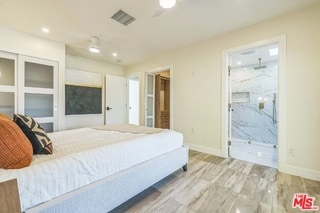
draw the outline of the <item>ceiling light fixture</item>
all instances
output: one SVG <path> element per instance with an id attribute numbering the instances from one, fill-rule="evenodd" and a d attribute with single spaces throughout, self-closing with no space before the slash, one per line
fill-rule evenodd
<path id="1" fill-rule="evenodd" d="M 166 9 L 168 9 L 174 7 L 176 3 L 176 0 L 159 0 L 159 2 L 160 6 Z"/>
<path id="2" fill-rule="evenodd" d="M 46 27 L 42 27 L 41 29 L 43 33 L 49 33 L 51 31 Z"/>
<path id="3" fill-rule="evenodd" d="M 274 49 L 269 49 L 269 55 L 272 56 L 277 56 L 278 54 L 278 48 L 272 48 Z"/>
<path id="4" fill-rule="evenodd" d="M 99 40 L 100 39 L 94 36 L 91 36 L 90 41 L 91 39 L 91 44 L 89 46 L 89 51 L 93 53 L 99 53 L 100 51 L 99 46 L 98 48 L 97 44 Z"/>
<path id="5" fill-rule="evenodd" d="M 115 57 L 117 57 L 118 54 L 115 52 L 114 52 L 111 54 Z"/>

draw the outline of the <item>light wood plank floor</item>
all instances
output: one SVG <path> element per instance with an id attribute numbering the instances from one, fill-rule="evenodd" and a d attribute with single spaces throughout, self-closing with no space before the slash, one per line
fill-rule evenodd
<path id="1" fill-rule="evenodd" d="M 294 193 L 305 193 L 316 198 L 314 205 L 320 206 L 320 182 L 314 181 L 307 179 L 278 172 L 276 169 L 247 162 L 230 158 L 227 159 L 190 150 L 189 158 L 188 171 L 183 173 L 182 169 L 177 171 L 120 206 L 113 210 L 112 213 L 123 212 L 138 212 L 189 213 L 210 213 L 214 212 L 229 213 L 239 213 L 264 212 L 268 213 L 297 212 L 303 212 L 299 209 L 291 207 Z"/>

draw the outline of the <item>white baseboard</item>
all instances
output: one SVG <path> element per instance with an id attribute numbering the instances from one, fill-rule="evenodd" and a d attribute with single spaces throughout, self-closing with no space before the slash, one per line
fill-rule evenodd
<path id="1" fill-rule="evenodd" d="M 285 168 L 281 170 L 281 172 L 286 173 L 292 175 L 299 176 L 305 178 L 314 180 L 319 181 L 320 181 L 320 172 L 303 168 L 299 167 L 291 166 L 286 166 Z"/>
<path id="2" fill-rule="evenodd" d="M 287 165 L 282 169 L 279 171 L 285 173 L 292 175 L 298 176 L 309 179 L 313 180 L 320 181 L 320 172 L 303 168 L 299 167 L 291 166 Z M 189 149 L 196 151 L 221 157 L 225 157 L 222 152 L 221 150 L 214 149 L 199 145 L 184 143 L 189 146 Z"/>
<path id="3" fill-rule="evenodd" d="M 184 143 L 190 147 L 188 148 L 195 151 L 202 152 L 207 154 L 216 155 L 214 156 L 224 157 L 224 155 L 223 155 L 221 150 L 214 149 L 199 145 L 192 144 L 186 143 Z"/>

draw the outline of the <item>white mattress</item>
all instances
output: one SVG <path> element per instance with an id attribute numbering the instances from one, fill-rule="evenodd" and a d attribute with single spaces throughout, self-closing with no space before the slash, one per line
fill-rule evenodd
<path id="1" fill-rule="evenodd" d="M 182 134 L 171 130 L 165 130 L 157 134 L 126 133 L 115 131 L 97 130 L 89 128 L 83 128 L 79 129 L 59 132 L 48 134 L 53 142 L 54 152 L 52 155 L 35 155 L 30 166 L 22 169 L 14 170 L 8 170 L 0 169 L 0 182 L 14 178 L 18 178 L 18 183 L 21 205 L 21 209 L 24 210 L 63 194 L 74 190 L 98 180 L 163 154 L 179 148 L 183 145 L 183 139 Z"/>

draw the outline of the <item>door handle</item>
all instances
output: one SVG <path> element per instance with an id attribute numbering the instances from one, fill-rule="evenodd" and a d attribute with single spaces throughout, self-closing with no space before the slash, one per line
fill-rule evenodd
<path id="1" fill-rule="evenodd" d="M 106 107 L 107 111 L 108 111 L 112 109 L 112 108 L 108 106 Z"/>

